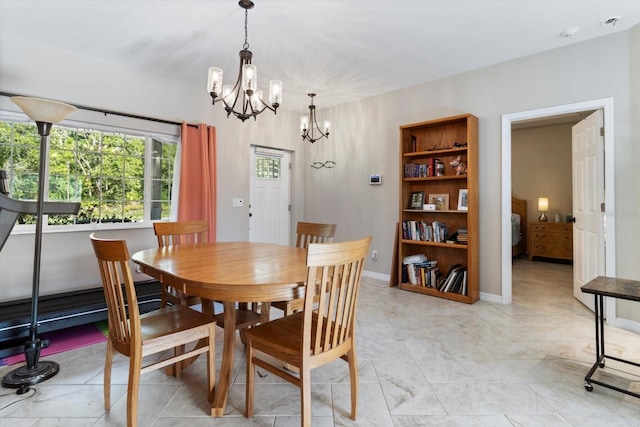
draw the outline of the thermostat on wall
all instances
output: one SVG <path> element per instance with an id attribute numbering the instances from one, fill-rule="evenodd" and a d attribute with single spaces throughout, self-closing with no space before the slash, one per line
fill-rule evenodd
<path id="1" fill-rule="evenodd" d="M 380 174 L 371 174 L 370 177 L 369 181 L 371 185 L 380 185 L 382 181 L 382 178 Z"/>

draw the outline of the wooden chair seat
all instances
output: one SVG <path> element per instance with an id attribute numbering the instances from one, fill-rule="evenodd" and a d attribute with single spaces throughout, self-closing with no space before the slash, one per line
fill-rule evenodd
<path id="1" fill-rule="evenodd" d="M 203 353 L 207 353 L 208 399 L 212 402 L 215 379 L 215 321 L 210 317 L 180 304 L 168 306 L 140 315 L 135 287 L 129 266 L 130 257 L 125 240 L 115 240 L 99 239 L 92 233 L 90 237 L 99 266 L 107 305 L 108 323 L 108 334 L 104 372 L 104 405 L 106 410 L 110 410 L 111 373 L 114 351 L 130 358 L 127 393 L 127 426 L 132 427 L 137 425 L 137 413 L 140 376 L 144 373 L 175 364 L 178 374 L 181 361 L 196 357 Z M 188 343 L 196 343 L 190 351 L 183 351 Z M 143 361 L 144 357 L 157 354 L 158 356 Z"/>
<path id="2" fill-rule="evenodd" d="M 247 345 L 246 417 L 253 417 L 255 366 L 258 366 L 299 387 L 301 404 L 301 426 L 307 427 L 311 426 L 311 369 L 321 366 L 340 358 L 346 360 L 349 365 L 351 392 L 351 418 L 355 421 L 357 414 L 357 392 L 358 388 L 356 352 L 353 338 L 355 329 L 357 300 L 364 261 L 369 249 L 371 237 L 356 241 L 325 244 L 309 244 L 307 262 L 308 269 L 307 282 L 317 286 L 306 286 L 303 310 L 281 318 L 251 328 L 246 331 Z M 299 376 L 293 375 L 285 366 L 291 366 L 299 370 Z"/>

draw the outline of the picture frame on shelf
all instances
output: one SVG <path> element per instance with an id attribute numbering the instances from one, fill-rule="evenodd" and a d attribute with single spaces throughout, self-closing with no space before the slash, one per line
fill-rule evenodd
<path id="1" fill-rule="evenodd" d="M 449 195 L 447 194 L 429 194 L 429 204 L 433 204 L 436 206 L 436 210 L 449 210 Z"/>
<path id="2" fill-rule="evenodd" d="M 468 209 L 468 189 L 461 189 L 459 190 L 458 199 L 458 210 L 467 211 Z"/>
<path id="3" fill-rule="evenodd" d="M 408 209 L 415 209 L 422 210 L 423 208 L 424 201 L 425 195 L 425 191 L 412 191 L 410 194 L 409 205 Z"/>

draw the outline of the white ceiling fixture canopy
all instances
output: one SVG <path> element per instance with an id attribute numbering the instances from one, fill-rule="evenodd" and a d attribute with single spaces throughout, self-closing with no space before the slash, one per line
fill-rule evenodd
<path id="1" fill-rule="evenodd" d="M 257 115 L 268 109 L 275 113 L 282 100 L 282 80 L 270 80 L 269 105 L 263 101 L 263 91 L 257 87 L 257 68 L 252 63 L 253 53 L 249 50 L 248 35 L 248 10 L 255 6 L 252 0 L 239 0 L 238 5 L 245 10 L 244 39 L 243 49 L 239 52 L 240 60 L 239 72 L 235 85 L 223 85 L 223 70 L 218 67 L 209 67 L 207 88 L 212 100 L 213 106 L 220 97 L 224 105 L 228 117 L 232 114 L 243 122 L 251 117 L 255 120 Z"/>

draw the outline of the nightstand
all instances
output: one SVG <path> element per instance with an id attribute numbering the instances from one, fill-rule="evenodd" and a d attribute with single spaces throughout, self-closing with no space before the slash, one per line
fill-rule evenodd
<path id="1" fill-rule="evenodd" d="M 533 222 L 528 224 L 529 230 L 528 239 L 529 243 L 528 252 L 528 259 L 532 260 L 534 256 L 564 260 L 573 260 L 573 223 Z"/>

